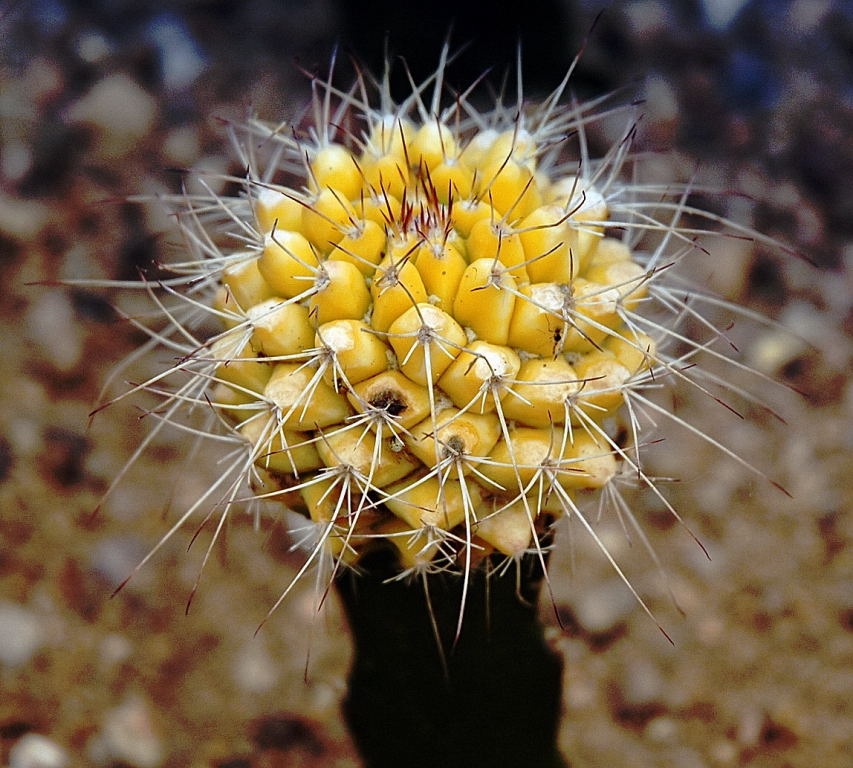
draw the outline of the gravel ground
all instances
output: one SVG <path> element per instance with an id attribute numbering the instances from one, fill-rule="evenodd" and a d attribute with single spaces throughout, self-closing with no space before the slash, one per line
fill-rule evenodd
<path id="1" fill-rule="evenodd" d="M 159 438 L 102 508 L 99 501 L 146 431 L 132 406 L 118 406 L 87 420 L 115 363 L 141 343 L 139 334 L 115 318 L 109 292 L 31 284 L 71 277 L 133 279 L 139 267 L 167 254 L 169 221 L 153 206 L 127 203 L 126 196 L 179 190 L 184 167 L 233 170 L 219 120 L 244 118 L 248 105 L 270 120 L 300 108 L 308 89 L 302 68 L 324 67 L 336 38 L 371 62 L 380 54 L 384 31 L 375 18 L 329 0 L 182 3 L 37 1 L 0 3 L 0 352 L 0 763 L 12 767 L 359 766 L 338 711 L 351 654 L 346 627 L 333 600 L 321 620 L 312 617 L 312 588 L 298 589 L 257 635 L 253 633 L 300 563 L 280 525 L 234 517 L 224 548 L 206 569 L 189 613 L 184 615 L 203 549 L 181 533 L 112 600 L 110 594 L 216 472 L 213 457 L 183 455 L 177 438 Z M 550 639 L 567 661 L 561 746 L 575 767 L 624 766 L 840 768 L 849 764 L 853 657 L 851 571 L 851 291 L 853 18 L 840 1 L 705 3 L 716 11 L 703 17 L 702 3 L 612 3 L 592 34 L 575 82 L 583 96 L 623 86 L 645 96 L 643 142 L 648 149 L 674 148 L 655 163 L 655 172 L 745 192 L 708 204 L 773 236 L 814 262 L 762 250 L 745 241 L 722 241 L 696 276 L 728 297 L 794 328 L 798 339 L 769 326 L 732 328 L 744 361 L 788 385 L 763 392 L 786 423 L 757 408 L 742 422 L 696 394 L 677 402 L 679 416 L 719 435 L 789 490 L 792 499 L 699 442 L 674 434 L 654 450 L 654 472 L 679 478 L 669 494 L 712 559 L 648 497 L 631 502 L 664 566 L 682 615 L 667 594 L 667 583 L 626 540 L 617 521 L 602 520 L 602 534 L 676 644 L 670 647 L 584 536 L 563 530 L 551 571 L 562 630 L 544 604 Z M 534 88 L 554 85 L 553 66 L 567 66 L 596 13 L 594 3 L 530 3 L 516 30 L 497 17 L 460 61 L 460 79 L 513 56 L 487 60 L 520 30 Z M 158 360 L 134 361 L 117 379 L 134 381 L 157 369 Z M 417 73 L 432 33 L 420 29 L 411 68 Z M 412 21 L 391 33 L 401 53 L 412 37 Z M 458 18 L 457 39 L 472 37 L 472 19 Z M 722 9 L 742 7 L 727 21 Z"/>

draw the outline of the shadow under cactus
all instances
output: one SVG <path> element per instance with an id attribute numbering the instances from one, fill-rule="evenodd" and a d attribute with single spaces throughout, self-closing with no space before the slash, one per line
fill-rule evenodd
<path id="1" fill-rule="evenodd" d="M 501 575 L 479 567 L 471 573 L 461 633 L 454 645 L 464 582 L 458 574 L 434 573 L 421 580 L 392 580 L 399 575 L 399 564 L 389 551 L 371 553 L 361 574 L 343 574 L 336 583 L 354 636 L 355 656 L 343 712 L 368 768 L 410 766 L 532 766 L 568 768 L 557 750 L 556 741 L 561 705 L 562 659 L 547 645 L 536 606 L 544 575 L 537 555 L 528 555 Z M 442 652 L 438 649 L 436 632 L 441 639 Z"/>

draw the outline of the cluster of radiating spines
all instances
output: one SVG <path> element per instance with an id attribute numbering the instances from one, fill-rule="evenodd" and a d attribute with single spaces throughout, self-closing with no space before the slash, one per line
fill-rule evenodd
<path id="1" fill-rule="evenodd" d="M 610 419 L 633 384 L 646 381 L 656 358 L 655 342 L 630 319 L 646 297 L 653 269 L 637 263 L 625 243 L 604 234 L 610 212 L 604 198 L 590 181 L 537 163 L 544 149 L 517 121 L 504 132 L 488 126 L 462 131 L 436 118 L 417 122 L 398 116 L 375 119 L 364 137 L 348 146 L 324 138 L 308 149 L 295 141 L 292 156 L 305 151 L 306 183 L 302 189 L 250 184 L 245 229 L 259 233 L 256 242 L 216 259 L 222 278 L 212 308 L 226 328 L 193 356 L 196 365 L 211 365 L 209 401 L 248 445 L 258 494 L 303 510 L 314 523 L 315 557 L 324 551 L 349 564 L 381 538 L 396 545 L 404 569 L 441 568 L 475 561 L 494 550 L 512 558 L 535 547 L 550 518 L 575 510 L 574 493 L 608 485 L 625 462 L 640 471 L 611 434 Z"/>

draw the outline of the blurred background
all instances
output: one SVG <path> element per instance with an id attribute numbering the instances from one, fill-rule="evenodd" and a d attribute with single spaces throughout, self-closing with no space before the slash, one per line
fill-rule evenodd
<path id="1" fill-rule="evenodd" d="M 252 636 L 300 563 L 280 522 L 233 518 L 226 544 L 206 569 L 191 609 L 184 615 L 205 543 L 189 548 L 191 528 L 177 535 L 116 597 L 109 596 L 216 473 L 215 457 L 184 462 L 178 434 L 159 437 L 101 509 L 98 501 L 138 445 L 147 425 L 129 402 L 87 419 L 115 364 L 143 340 L 113 311 L 114 291 L 37 285 L 62 278 L 135 279 L 139 269 L 172 254 L 171 222 L 156 205 L 128 203 L 127 196 L 178 192 L 189 168 L 241 173 L 221 126 L 254 112 L 271 121 L 300 115 L 310 95 L 310 74 L 325 74 L 337 46 L 339 82 L 348 84 L 357 66 L 379 73 L 386 55 L 404 57 L 416 81 L 430 74 L 450 29 L 452 46 L 464 48 L 450 69 L 449 82 L 462 90 L 483 74 L 496 90 L 521 45 L 526 93 L 532 100 L 555 87 L 588 36 L 572 85 L 579 99 L 615 92 L 617 101 L 643 100 L 640 148 L 661 153 L 653 167 L 660 178 L 710 185 L 737 195 L 703 197 L 699 202 L 773 237 L 806 259 L 738 240 L 719 241 L 695 275 L 724 296 L 792 327 L 798 336 L 740 321 L 731 331 L 744 362 L 788 385 L 765 393 L 787 424 L 757 409 L 741 422 L 694 394 L 676 402 L 681 417 L 713 432 L 784 485 L 793 500 L 698 441 L 670 435 L 653 458 L 656 474 L 680 478 L 668 494 L 711 554 L 710 561 L 653 498 L 632 498 L 685 615 L 674 608 L 665 583 L 612 519 L 601 520 L 601 533 L 677 644 L 671 648 L 585 537 L 562 534 L 551 572 L 562 630 L 543 604 L 550 640 L 567 660 L 561 745 L 575 767 L 848 766 L 853 665 L 851 569 L 851 277 L 853 213 L 853 10 L 841 0 L 650 0 L 609 3 L 531 0 L 512 7 L 491 3 L 294 0 L 147 2 L 141 0 L 1 0 L 0 5 L 0 513 L 0 765 L 23 768 L 95 765 L 145 767 L 359 766 L 339 713 L 351 650 L 335 600 L 320 620 L 312 614 L 313 587 L 306 584 Z M 157 370 L 163 359 L 136 361 L 112 382 L 112 392 Z M 616 139 L 602 126 L 590 139 L 600 149 Z M 408 81 L 398 65 L 393 86 L 404 94 Z M 142 310 L 131 296 L 123 307 Z"/>

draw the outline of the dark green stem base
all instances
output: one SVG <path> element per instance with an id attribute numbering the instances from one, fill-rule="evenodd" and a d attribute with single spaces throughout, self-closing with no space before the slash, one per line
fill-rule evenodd
<path id="1" fill-rule="evenodd" d="M 535 606 L 543 577 L 538 558 L 531 556 L 520 561 L 520 574 L 512 567 L 503 575 L 486 576 L 482 566 L 471 575 L 461 634 L 454 646 L 464 583 L 460 576 L 437 574 L 426 576 L 427 599 L 423 580 L 390 581 L 399 568 L 391 554 L 375 553 L 359 574 L 345 573 L 337 583 L 355 640 L 355 657 L 343 712 L 367 768 L 513 766 L 537 768 L 567 768 L 555 745 L 561 709 L 561 659 L 546 644 Z M 430 605 L 444 653 L 439 648 L 430 614 Z"/>

